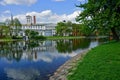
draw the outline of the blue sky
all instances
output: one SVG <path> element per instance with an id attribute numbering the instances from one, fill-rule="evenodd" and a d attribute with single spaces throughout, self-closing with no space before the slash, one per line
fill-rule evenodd
<path id="1" fill-rule="evenodd" d="M 5 21 L 8 17 L 9 19 L 12 12 L 13 16 L 19 18 L 22 23 L 25 23 L 25 19 L 26 17 L 24 16 L 29 15 L 33 16 L 35 15 L 37 19 L 37 23 L 48 22 L 57 22 L 61 21 L 65 19 L 65 20 L 69 20 L 74 22 L 74 18 L 81 12 L 81 9 L 77 8 L 76 8 L 75 4 L 78 4 L 83 3 L 87 0 L 0 0 L 0 18 L 1 16 L 0 22 Z"/>

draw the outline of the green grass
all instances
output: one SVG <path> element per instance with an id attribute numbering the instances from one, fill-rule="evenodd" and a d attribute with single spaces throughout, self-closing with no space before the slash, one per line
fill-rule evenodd
<path id="1" fill-rule="evenodd" d="M 75 39 L 82 38 L 86 38 L 83 36 L 50 36 L 45 38 L 54 40 L 58 39 Z"/>
<path id="2" fill-rule="evenodd" d="M 1 42 L 13 41 L 13 39 L 0 39 L 0 43 Z"/>
<path id="3" fill-rule="evenodd" d="M 68 80 L 120 80 L 120 42 L 113 42 L 105 44 L 104 44 L 97 47 L 89 51 L 83 59 L 82 62 L 80 61 L 77 63 L 76 68 L 75 70 L 69 70 L 71 71 L 69 72 L 73 74 L 67 76 Z"/>
<path id="4" fill-rule="evenodd" d="M 13 39 L 12 38 L 8 36 L 9 37 L 0 38 L 0 42 L 9 41 L 13 41 Z"/>

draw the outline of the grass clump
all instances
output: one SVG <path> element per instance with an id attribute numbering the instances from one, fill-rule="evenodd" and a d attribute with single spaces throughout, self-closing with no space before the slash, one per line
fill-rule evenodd
<path id="1" fill-rule="evenodd" d="M 104 44 L 97 47 L 88 52 L 82 61 L 83 62 L 79 61 L 77 64 L 77 66 L 75 70 L 71 70 L 70 74 L 71 73 L 73 73 L 67 76 L 68 80 L 120 80 L 120 42 L 112 42 L 110 43 Z"/>

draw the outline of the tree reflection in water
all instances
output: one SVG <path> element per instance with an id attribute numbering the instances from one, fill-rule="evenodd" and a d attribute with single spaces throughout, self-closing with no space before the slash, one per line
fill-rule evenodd
<path id="1" fill-rule="evenodd" d="M 1 58 L 5 58 L 9 61 L 14 60 L 19 62 L 21 58 L 23 55 L 24 50 L 30 50 L 30 54 L 36 53 L 35 54 L 35 58 L 37 58 L 36 54 L 37 56 L 37 52 L 32 50 L 34 49 L 32 48 L 39 46 L 39 45 L 36 41 L 32 42 L 34 41 L 28 43 L 27 41 L 27 43 L 25 42 L 1 42 L 0 45 L 0 56 Z"/>
<path id="2" fill-rule="evenodd" d="M 88 48 L 90 44 L 90 39 L 72 39 L 70 40 L 57 40 L 56 43 L 57 43 L 56 48 L 58 51 L 58 52 L 63 53 L 71 53 L 73 51 L 81 48 L 82 49 Z"/>
<path id="3" fill-rule="evenodd" d="M 93 40 L 89 39 L 72 39 L 68 40 L 58 40 L 54 41 L 50 40 L 42 41 L 35 41 L 23 42 L 25 41 L 17 42 L 1 42 L 0 45 L 0 66 L 1 64 L 0 71 L 0 79 L 6 80 L 10 79 L 9 80 L 13 79 L 16 80 L 48 80 L 48 75 L 52 75 L 56 70 L 59 67 L 68 60 L 72 57 L 76 55 L 86 49 L 92 46 L 93 47 L 95 47 L 91 45 L 98 45 L 98 39 Z"/>
<path id="4" fill-rule="evenodd" d="M 47 52 L 55 53 L 56 49 L 58 52 L 59 53 L 72 53 L 70 52 L 75 51 L 81 49 L 85 49 L 89 47 L 90 47 L 91 43 L 94 40 L 84 38 L 82 39 L 76 39 L 64 40 L 48 41 L 37 41 L 21 42 L 1 42 L 0 45 L 0 58 L 5 58 L 9 61 L 14 60 L 18 62 L 19 62 L 22 57 L 26 57 L 29 60 L 33 60 L 33 59 L 37 60 L 38 56 L 38 53 L 42 52 L 49 53 Z M 100 42 L 104 42 L 104 40 L 94 39 L 96 40 L 94 41 L 98 40 L 97 41 L 99 40 Z M 52 55 L 51 53 L 50 55 Z"/>

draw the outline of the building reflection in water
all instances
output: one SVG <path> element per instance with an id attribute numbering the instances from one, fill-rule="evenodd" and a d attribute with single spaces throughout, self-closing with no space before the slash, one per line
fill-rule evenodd
<path id="1" fill-rule="evenodd" d="M 49 41 L 39 41 L 23 42 L 1 42 L 0 45 L 0 58 L 5 58 L 9 61 L 16 60 L 16 61 L 20 61 L 22 59 L 37 61 L 38 60 L 48 61 L 48 62 L 52 61 L 51 58 L 53 58 L 61 56 L 66 57 L 64 56 L 69 56 L 71 57 L 75 55 L 76 54 L 72 54 L 77 50 L 86 49 L 90 47 L 94 47 L 98 45 L 100 43 L 96 42 L 100 39 L 93 40 L 89 39 L 71 39 L 69 40 L 61 40 L 51 41 L 53 40 Z"/>
<path id="2" fill-rule="evenodd" d="M 51 41 L 53 40 L 41 41 L 37 41 L 23 42 L 25 41 L 17 42 L 1 42 L 0 45 L 0 66 L 1 64 L 0 71 L 0 78 L 2 78 L 4 80 L 12 79 L 15 80 L 48 80 L 48 77 L 54 73 L 58 67 L 59 67 L 68 60 L 72 57 L 85 50 L 91 47 L 94 47 L 98 45 L 100 41 L 101 42 L 104 42 L 104 38 L 103 40 L 97 39 L 72 39 L 68 40 L 57 40 Z M 10 62 L 12 63 L 7 63 Z"/>

